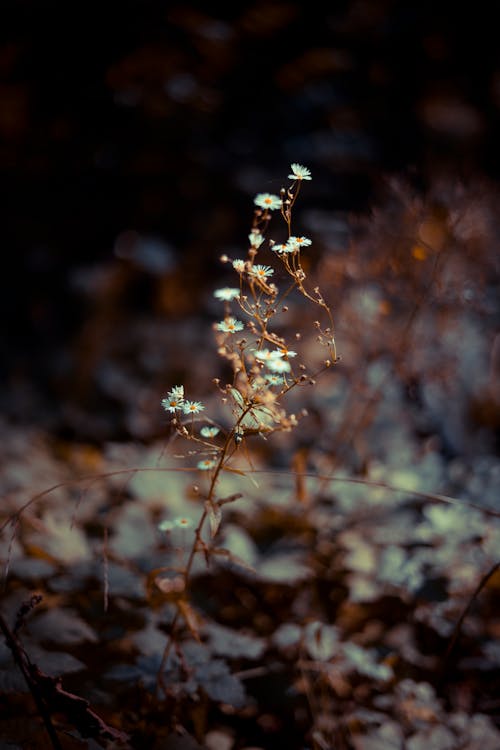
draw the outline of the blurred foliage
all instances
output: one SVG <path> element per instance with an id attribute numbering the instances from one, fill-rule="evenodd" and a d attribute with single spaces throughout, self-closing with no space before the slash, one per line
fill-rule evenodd
<path id="1" fill-rule="evenodd" d="M 156 750 L 240 750 L 251 748 L 498 750 L 500 743 L 498 608 L 500 376 L 498 46 L 489 8 L 353 0 L 322 11 L 294 3 L 247 3 L 228 10 L 200 3 L 42 4 L 6 0 L 0 36 L 0 124 L 4 247 L 10 261 L 1 299 L 3 304 L 0 553 L 6 576 L 0 611 L 11 630 L 19 623 L 19 641 L 60 710 L 52 716 L 63 748 L 127 747 Z M 215 282 L 228 282 L 217 257 L 244 248 L 254 192 L 281 188 L 275 177 L 295 158 L 311 168 L 314 179 L 297 212 L 297 227 L 314 240 L 303 260 L 333 309 L 341 361 L 315 389 L 300 391 L 308 415 L 295 433 L 245 440 L 244 473 L 224 476 L 224 493 L 244 496 L 225 508 L 209 570 L 200 558 L 184 609 L 185 628 L 165 667 L 168 694 L 159 699 L 155 688 L 176 601 L 185 601 L 176 574 L 192 529 L 158 530 L 158 523 L 200 516 L 191 460 L 174 458 L 161 398 L 168 387 L 180 381 L 215 414 L 219 408 L 211 378 L 225 376 L 209 327 L 218 312 L 211 293 Z M 23 677 L 3 640 L 0 649 L 0 738 L 11 748 L 51 747 Z M 301 354 L 311 364 L 317 356 L 314 324 L 300 306 L 289 311 L 287 335 L 302 331 Z M 43 600 L 18 616 L 36 591 Z"/>

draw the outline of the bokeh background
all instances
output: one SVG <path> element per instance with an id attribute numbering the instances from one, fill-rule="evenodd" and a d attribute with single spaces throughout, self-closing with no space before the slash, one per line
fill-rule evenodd
<path id="1" fill-rule="evenodd" d="M 439 194 L 440 179 L 467 186 L 478 181 L 494 194 L 500 175 L 500 63 L 491 3 L 474 4 L 350 0 L 329 5 L 292 2 L 178 3 L 159 0 L 70 3 L 4 0 L 0 30 L 0 150 L 3 264 L 2 319 L 2 410 L 12 422 L 35 422 L 68 437 L 92 440 L 152 437 L 163 426 L 157 415 L 157 396 L 177 377 L 187 377 L 184 352 L 202 351 L 211 334 L 199 328 L 211 320 L 210 289 L 223 275 L 218 259 L 221 252 L 242 252 L 252 215 L 252 196 L 259 191 L 277 192 L 292 160 L 308 165 L 314 178 L 300 198 L 304 232 L 315 232 L 317 253 L 343 251 L 351 241 L 353 222 L 376 208 L 392 178 L 402 176 L 419 195 Z"/>

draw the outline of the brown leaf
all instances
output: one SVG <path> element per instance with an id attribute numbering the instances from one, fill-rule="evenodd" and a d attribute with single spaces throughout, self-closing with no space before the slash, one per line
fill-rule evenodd
<path id="1" fill-rule="evenodd" d="M 194 610 L 185 600 L 178 601 L 178 607 L 185 621 L 192 636 L 199 642 L 201 641 L 199 627 L 198 616 Z"/>

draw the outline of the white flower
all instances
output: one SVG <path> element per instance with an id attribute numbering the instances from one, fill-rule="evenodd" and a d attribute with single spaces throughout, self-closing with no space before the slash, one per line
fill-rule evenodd
<path id="1" fill-rule="evenodd" d="M 259 232 L 257 231 L 253 231 L 255 232 L 251 232 L 248 236 L 249 241 L 252 247 L 258 249 L 262 243 L 263 243 L 264 239 L 263 235 Z"/>
<path id="2" fill-rule="evenodd" d="M 185 386 L 182 385 L 178 386 L 174 386 L 168 393 L 169 397 L 171 395 L 180 399 L 184 399 L 184 387 Z"/>
<path id="3" fill-rule="evenodd" d="M 297 356 L 297 352 L 290 350 L 285 346 L 283 346 L 279 350 L 285 358 L 288 358 Z"/>
<path id="4" fill-rule="evenodd" d="M 197 463 L 197 468 L 201 470 L 209 470 L 215 467 L 216 465 L 216 460 L 212 458 L 208 458 L 202 460 Z"/>
<path id="5" fill-rule="evenodd" d="M 257 264 L 257 265 L 252 266 L 249 273 L 259 279 L 264 280 L 272 275 L 274 271 L 271 267 Z"/>
<path id="6" fill-rule="evenodd" d="M 266 373 L 265 378 L 268 384 L 272 386 L 279 386 L 284 384 L 284 380 L 282 376 L 278 374 L 270 373 Z"/>
<path id="7" fill-rule="evenodd" d="M 232 334 L 236 332 L 244 329 L 244 324 L 240 321 L 233 317 L 229 317 L 224 320 L 220 322 L 216 325 L 216 329 L 223 332 Z"/>
<path id="8" fill-rule="evenodd" d="M 284 359 L 272 359 L 266 363 L 269 370 L 275 373 L 285 373 L 291 371 L 291 367 L 288 361 Z"/>
<path id="9" fill-rule="evenodd" d="M 255 352 L 255 358 L 259 360 L 264 362 L 281 358 L 284 356 L 284 352 L 279 350 L 275 350 L 271 351 L 267 349 L 263 349 Z"/>
<path id="10" fill-rule="evenodd" d="M 280 197 L 276 195 L 268 193 L 259 193 L 254 199 L 254 204 L 264 209 L 274 210 L 282 207 L 282 201 Z"/>
<path id="11" fill-rule="evenodd" d="M 192 401 L 186 400 L 182 405 L 182 409 L 185 414 L 196 414 L 200 412 L 205 409 L 204 405 L 200 402 L 196 401 Z"/>
<path id="12" fill-rule="evenodd" d="M 169 412 L 174 413 L 181 410 L 182 406 L 182 400 L 175 398 L 169 397 L 171 398 L 164 398 L 161 403 L 164 409 Z"/>
<path id="13" fill-rule="evenodd" d="M 296 248 L 290 244 L 290 241 L 289 241 L 285 243 L 275 243 L 271 248 L 273 252 L 277 252 L 278 254 L 283 253 L 289 253 L 293 252 Z"/>
<path id="14" fill-rule="evenodd" d="M 311 246 L 312 242 L 309 238 L 303 236 L 299 237 L 295 236 L 291 236 L 288 241 L 290 245 L 291 250 L 289 251 L 294 251 L 303 247 Z"/>
<path id="15" fill-rule="evenodd" d="M 245 271 L 245 261 L 241 259 L 234 259 L 232 263 L 233 268 L 239 273 L 241 273 Z"/>
<path id="16" fill-rule="evenodd" d="M 240 290 L 236 288 L 223 287 L 225 288 L 218 289 L 214 291 L 214 297 L 222 301 L 232 301 L 236 299 L 240 296 Z"/>
<path id="17" fill-rule="evenodd" d="M 201 428 L 200 433 L 203 437 L 207 438 L 211 438 L 216 436 L 219 432 L 220 431 L 218 427 L 207 425 L 206 425 Z"/>
<path id="18" fill-rule="evenodd" d="M 185 528 L 183 529 L 189 528 L 193 526 L 193 522 L 191 518 L 185 517 L 177 517 L 179 518 L 174 519 L 174 525 L 179 528 Z"/>
<path id="19" fill-rule="evenodd" d="M 169 391 L 167 395 L 161 402 L 162 405 L 165 410 L 174 413 L 182 409 L 184 402 L 184 386 L 176 386 Z"/>
<path id="20" fill-rule="evenodd" d="M 312 179 L 310 170 L 307 168 L 297 163 L 292 163 L 291 166 L 292 174 L 288 175 L 288 179 L 299 180 L 310 180 Z"/>

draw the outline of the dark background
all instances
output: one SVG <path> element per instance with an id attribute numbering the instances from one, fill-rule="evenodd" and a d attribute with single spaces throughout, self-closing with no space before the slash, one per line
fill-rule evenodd
<path id="1" fill-rule="evenodd" d="M 500 100 L 500 65 L 494 3 L 374 2 L 352 0 L 324 6 L 296 3 L 236 3 L 231 7 L 202 3 L 171 3 L 154 0 L 94 3 L 18 1 L 2 3 L 0 30 L 0 149 L 3 263 L 2 316 L 3 410 L 12 420 L 47 420 L 48 413 L 68 435 L 87 432 L 60 411 L 61 400 L 75 398 L 91 410 L 103 409 L 101 401 L 89 397 L 90 385 L 79 382 L 82 360 L 91 371 L 93 359 L 75 358 L 72 348 L 97 308 L 102 312 L 87 337 L 91 339 L 114 315 L 144 315 L 175 322 L 199 311 L 204 290 L 220 272 L 217 257 L 229 248 L 241 247 L 251 219 L 253 194 L 263 190 L 277 193 L 292 160 L 308 165 L 314 178 L 301 198 L 302 206 L 353 215 L 369 211 L 389 174 L 403 174 L 422 192 L 443 173 L 465 181 L 479 174 L 496 182 L 500 174 L 498 131 Z M 102 435 L 122 434 L 108 426 Z"/>

